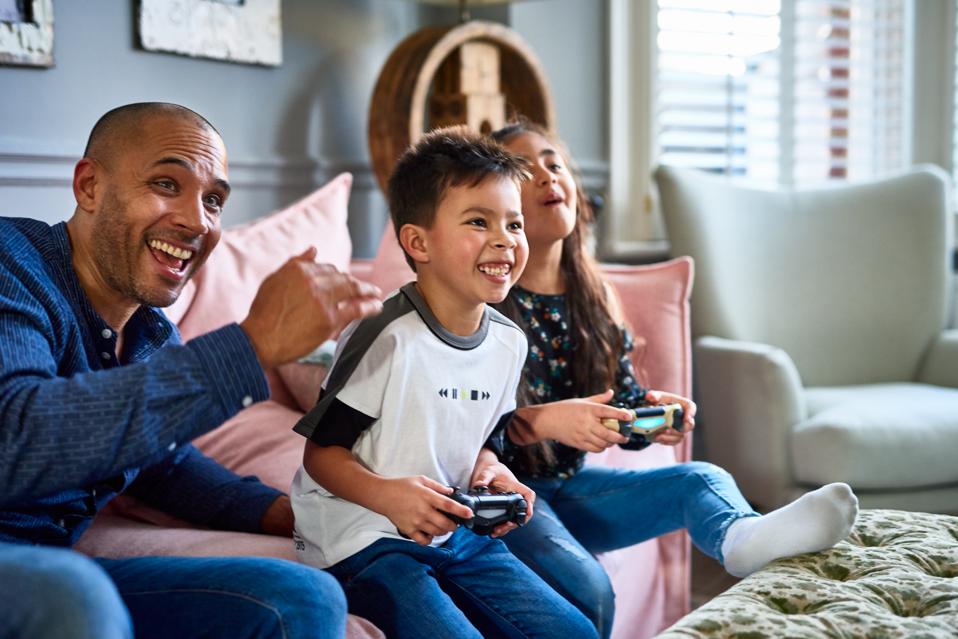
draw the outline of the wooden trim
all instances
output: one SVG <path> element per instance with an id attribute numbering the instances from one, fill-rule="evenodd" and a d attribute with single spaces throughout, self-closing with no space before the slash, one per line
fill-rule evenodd
<path id="1" fill-rule="evenodd" d="M 374 88 L 369 113 L 368 134 L 371 162 L 379 184 L 384 191 L 395 162 L 410 144 L 417 142 L 429 127 L 427 120 L 429 91 L 440 65 L 464 43 L 472 41 L 490 42 L 500 48 L 500 90 L 507 102 L 507 117 L 520 114 L 549 128 L 555 125 L 555 112 L 545 74 L 535 54 L 516 32 L 501 24 L 483 21 L 473 21 L 454 26 L 428 27 L 415 32 L 400 43 L 384 64 Z"/>

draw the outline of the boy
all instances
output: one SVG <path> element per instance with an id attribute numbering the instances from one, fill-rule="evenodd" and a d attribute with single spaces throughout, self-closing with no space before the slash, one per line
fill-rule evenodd
<path id="1" fill-rule="evenodd" d="M 508 552 L 502 542 L 458 527 L 445 513 L 468 519 L 473 512 L 449 498 L 451 484 L 465 488 L 482 483 L 523 493 L 531 510 L 534 494 L 496 460 L 492 434 L 512 416 L 518 380 L 526 354 L 526 337 L 516 326 L 485 304 L 502 300 L 525 266 L 528 250 L 522 227 L 519 181 L 529 177 L 523 162 L 492 142 L 458 128 L 434 131 L 401 157 L 388 184 L 390 211 L 399 241 L 418 278 L 385 301 L 383 313 L 374 320 L 351 325 L 343 335 L 319 402 L 294 428 L 309 439 L 291 491 L 296 521 L 296 544 L 301 561 L 328 569 L 344 586 L 351 611 L 371 620 L 390 637 L 570 636 L 595 637 L 594 627 L 587 619 Z M 493 535 L 507 533 L 513 524 L 500 524 Z"/>

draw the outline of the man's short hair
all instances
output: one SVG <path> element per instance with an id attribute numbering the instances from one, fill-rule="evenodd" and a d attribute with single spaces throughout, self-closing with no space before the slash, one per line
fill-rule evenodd
<path id="1" fill-rule="evenodd" d="M 177 104 L 160 102 L 143 102 L 124 105 L 110 110 L 98 120 L 91 131 L 82 157 L 103 160 L 111 156 L 117 141 L 125 135 L 132 134 L 150 118 L 162 116 L 185 119 L 193 122 L 201 128 L 209 130 L 219 135 L 218 131 L 207 119 L 188 108 Z"/>
<path id="2" fill-rule="evenodd" d="M 407 223 L 430 228 L 433 224 L 440 201 L 450 187 L 466 185 L 476 186 L 489 177 L 514 180 L 517 184 L 531 178 L 526 161 L 485 136 L 471 131 L 462 125 L 434 130 L 428 133 L 417 143 L 406 150 L 397 162 L 388 182 L 388 201 L 390 214 L 398 240 L 401 228 Z M 415 263 L 407 253 L 406 260 L 415 271 Z"/>

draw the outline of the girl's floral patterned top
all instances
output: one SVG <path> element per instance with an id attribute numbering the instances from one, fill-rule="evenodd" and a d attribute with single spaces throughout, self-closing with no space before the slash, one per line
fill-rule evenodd
<path id="1" fill-rule="evenodd" d="M 575 353 L 575 345 L 572 339 L 564 294 L 552 295 L 534 293 L 515 285 L 510 293 L 518 308 L 530 344 L 524 380 L 529 386 L 536 403 L 545 403 L 579 396 L 571 372 L 571 363 Z M 613 401 L 631 407 L 641 405 L 646 391 L 637 381 L 629 354 L 635 347 L 631 333 L 623 326 L 623 347 L 615 380 Z M 574 474 L 582 466 L 585 455 L 584 451 L 555 442 L 556 463 L 546 468 L 540 467 L 531 475 L 549 477 L 564 477 Z M 514 459 L 517 447 L 506 437 L 506 463 Z"/>

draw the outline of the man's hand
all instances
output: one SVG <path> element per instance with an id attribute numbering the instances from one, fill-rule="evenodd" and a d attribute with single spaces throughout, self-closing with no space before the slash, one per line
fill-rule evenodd
<path id="1" fill-rule="evenodd" d="M 472 510 L 446 496 L 452 493 L 452 489 L 424 476 L 414 476 L 387 480 L 384 484 L 384 489 L 377 499 L 378 504 L 375 510 L 388 518 L 403 535 L 422 545 L 429 545 L 434 537 L 455 531 L 458 524 L 443 513 L 448 513 L 463 519 L 470 519 L 473 515 Z"/>
<path id="2" fill-rule="evenodd" d="M 306 252 L 289 260 L 278 270 L 266 278 L 259 288 L 248 315 L 240 325 L 249 337 L 262 367 L 268 369 L 297 359 L 307 354 L 335 334 L 353 320 L 380 312 L 382 308 L 379 288 L 339 272 L 332 265 L 317 264 L 314 260 L 317 250 L 311 247 Z"/>
<path id="3" fill-rule="evenodd" d="M 683 427 L 682 432 L 669 427 L 654 438 L 655 443 L 673 446 L 679 444 L 684 438 L 686 433 L 691 432 L 695 427 L 696 404 L 692 400 L 675 394 L 654 390 L 648 390 L 645 396 L 645 400 L 649 405 L 681 404 L 683 412 Z"/>
<path id="4" fill-rule="evenodd" d="M 290 537 L 292 536 L 294 523 L 294 517 L 289 496 L 281 495 L 268 508 L 261 519 L 261 533 Z"/>
<path id="5" fill-rule="evenodd" d="M 536 495 L 532 489 L 518 481 L 510 469 L 499 461 L 494 452 L 485 448 L 480 451 L 470 482 L 469 488 L 477 486 L 487 486 L 503 492 L 517 492 L 525 499 L 527 507 L 526 523 L 532 517 Z M 499 537 L 518 527 L 515 523 L 505 522 L 495 527 L 490 537 Z"/>
<path id="6" fill-rule="evenodd" d="M 631 416 L 628 411 L 608 405 L 613 395 L 611 389 L 606 392 L 588 397 L 571 399 L 524 407 L 517 410 L 508 434 L 516 444 L 525 445 L 548 439 L 553 439 L 565 445 L 590 452 L 600 452 L 613 445 L 627 442 L 628 438 L 602 424 L 602 419 L 629 420 Z"/>

